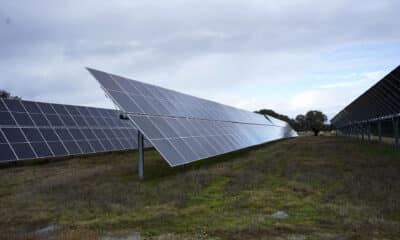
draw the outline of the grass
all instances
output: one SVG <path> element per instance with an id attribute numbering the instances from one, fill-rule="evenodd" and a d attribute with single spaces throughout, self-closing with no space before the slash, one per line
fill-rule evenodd
<path id="1" fill-rule="evenodd" d="M 145 239 L 400 239 L 400 154 L 395 152 L 390 145 L 362 142 L 353 139 L 338 137 L 302 137 L 276 142 L 217 157 L 182 167 L 170 168 L 155 150 L 145 151 L 145 181 L 137 180 L 136 152 L 116 153 L 77 158 L 44 164 L 4 168 L 0 170 L 0 239 L 96 239 L 106 236 L 123 236 L 136 231 Z M 284 219 L 272 218 L 271 214 L 279 210 L 287 212 L 290 216 Z M 38 229 L 54 225 L 55 230 L 39 233 Z"/>

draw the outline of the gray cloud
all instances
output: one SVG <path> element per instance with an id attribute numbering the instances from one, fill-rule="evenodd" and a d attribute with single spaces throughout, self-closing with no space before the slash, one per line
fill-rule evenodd
<path id="1" fill-rule="evenodd" d="M 174 1 L 163 2 L 140 1 L 78 1 L 74 0 L 61 2 L 39 0 L 24 2 L 6 0 L 0 3 L 0 17 L 5 24 L 0 24 L 0 55 L 1 87 L 12 91 L 23 98 L 99 106 L 110 106 L 97 84 L 82 67 L 89 66 L 102 69 L 230 104 L 241 105 L 242 99 L 258 88 L 263 88 L 272 95 L 284 85 L 288 88 L 303 85 L 311 76 L 324 70 L 335 71 L 345 64 L 339 61 L 334 65 L 322 58 L 339 48 L 353 45 L 397 41 L 400 36 L 397 11 L 400 7 L 400 2 L 395 0 L 379 1 L 307 1 L 228 1 Z M 291 92 L 282 92 L 289 97 Z"/>

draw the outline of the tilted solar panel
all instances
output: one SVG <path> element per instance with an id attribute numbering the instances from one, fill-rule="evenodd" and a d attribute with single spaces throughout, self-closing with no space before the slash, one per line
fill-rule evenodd
<path id="1" fill-rule="evenodd" d="M 127 112 L 132 121 L 172 167 L 185 164 L 198 160 L 283 138 L 297 136 L 296 132 L 286 123 L 273 118 L 250 112 L 163 88 L 92 69 L 88 69 L 97 80 L 116 105 L 123 111 Z"/>
<path id="2" fill-rule="evenodd" d="M 400 115 L 400 66 L 398 66 L 383 78 L 348 105 L 335 116 L 331 121 L 334 126 L 339 129 L 346 128 L 353 125 L 362 124 L 380 121 L 388 119 L 398 118 Z"/>
<path id="3" fill-rule="evenodd" d="M 11 99 L 0 99 L 0 162 L 21 160 L 75 155 L 132 149 L 137 149 L 137 130 L 130 121 L 120 119 L 120 111 L 106 109 L 87 107 L 36 102 Z M 147 142 L 146 146 L 150 146 Z"/>

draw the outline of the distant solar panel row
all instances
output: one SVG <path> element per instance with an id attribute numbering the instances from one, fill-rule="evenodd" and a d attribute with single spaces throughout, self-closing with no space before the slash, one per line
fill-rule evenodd
<path id="1" fill-rule="evenodd" d="M 298 135 L 287 123 L 271 117 L 267 118 L 262 115 L 224 105 L 148 84 L 143 83 L 92 69 L 88 69 L 99 82 L 106 92 L 120 109 L 128 113 L 135 126 L 140 130 L 171 166 L 176 166 L 202 159 L 260 144 L 265 142 Z"/>
<path id="2" fill-rule="evenodd" d="M 341 111 L 331 120 L 332 124 L 338 128 L 342 128 L 351 125 L 382 120 L 400 117 L 400 66 L 399 66 L 369 89 L 347 106 Z"/>
<path id="3" fill-rule="evenodd" d="M 0 99 L 0 161 L 10 161 L 52 157 L 85 154 L 112 151 L 131 149 L 137 148 L 137 131 L 130 121 L 122 120 L 119 117 L 120 111 L 88 107 L 56 104 L 7 99 Z"/>

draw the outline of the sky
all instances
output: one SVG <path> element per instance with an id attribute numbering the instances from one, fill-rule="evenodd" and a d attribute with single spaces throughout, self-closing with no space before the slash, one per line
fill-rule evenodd
<path id="1" fill-rule="evenodd" d="M 86 66 L 212 100 L 251 111 L 266 108 L 294 117 L 309 110 L 320 110 L 332 117 L 345 106 L 400 64 L 400 30 L 398 16 L 400 1 L 396 0 L 331 1 L 293 0 L 201 1 L 137 1 L 133 0 L 107 1 L 96 0 L 40 1 L 1 0 L 0 8 L 0 89 L 4 89 L 27 100 L 113 108 L 111 101 L 107 99 L 95 79 L 85 70 Z"/>

